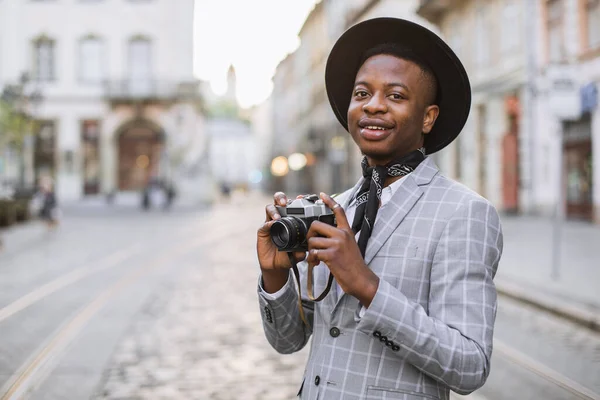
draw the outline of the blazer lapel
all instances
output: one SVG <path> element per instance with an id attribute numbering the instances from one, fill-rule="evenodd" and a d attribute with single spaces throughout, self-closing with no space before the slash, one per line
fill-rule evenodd
<path id="1" fill-rule="evenodd" d="M 378 212 L 373 230 L 366 249 L 365 256 L 365 261 L 367 265 L 369 264 L 393 232 L 403 220 L 419 199 L 423 194 L 421 187 L 430 183 L 433 178 L 438 172 L 434 162 L 429 158 L 426 158 L 415 171 L 408 175 L 394 194 L 387 205 Z"/>
<path id="2" fill-rule="evenodd" d="M 423 192 L 410 175 L 404 178 L 405 179 L 390 200 L 388 204 L 378 211 L 372 234 L 367 245 L 365 255 L 365 263 L 369 264 L 392 233 L 396 229 L 421 196 Z"/>

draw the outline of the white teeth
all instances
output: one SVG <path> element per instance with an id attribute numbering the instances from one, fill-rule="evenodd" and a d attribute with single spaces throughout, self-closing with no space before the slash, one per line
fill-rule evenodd
<path id="1" fill-rule="evenodd" d="M 375 126 L 368 126 L 365 128 L 372 130 L 385 130 L 386 128 Z"/>

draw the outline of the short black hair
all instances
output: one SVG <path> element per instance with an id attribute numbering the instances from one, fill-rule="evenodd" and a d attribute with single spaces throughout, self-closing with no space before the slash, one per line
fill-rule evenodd
<path id="1" fill-rule="evenodd" d="M 404 47 L 396 43 L 382 43 L 371 48 L 364 53 L 359 64 L 359 68 L 370 58 L 377 55 L 389 55 L 412 62 L 417 65 L 420 69 L 428 91 L 426 105 L 438 104 L 439 100 L 438 85 L 437 79 L 433 71 L 426 62 L 423 61 L 414 51 L 409 48 Z"/>

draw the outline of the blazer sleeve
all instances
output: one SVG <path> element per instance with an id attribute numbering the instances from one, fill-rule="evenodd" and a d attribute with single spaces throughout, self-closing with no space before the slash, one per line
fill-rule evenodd
<path id="1" fill-rule="evenodd" d="M 477 198 L 459 208 L 445 226 L 436 248 L 432 263 L 430 281 L 429 310 L 425 310 L 421 305 L 409 300 L 396 287 L 381 279 L 375 296 L 366 312 L 359 322 L 358 329 L 367 334 L 385 338 L 381 343 L 392 347 L 392 353 L 407 361 L 426 374 L 443 383 L 457 393 L 467 394 L 482 386 L 489 375 L 493 332 L 497 303 L 497 294 L 493 280 L 502 252 L 503 240 L 500 222 L 496 209 L 485 200 Z"/>
<path id="2" fill-rule="evenodd" d="M 302 300 L 304 313 L 309 326 L 302 321 L 298 307 L 298 301 L 297 284 L 291 269 L 287 282 L 281 290 L 277 292 L 277 296 L 265 296 L 262 286 L 262 275 L 259 279 L 258 296 L 264 332 L 268 341 L 277 352 L 284 354 L 294 353 L 302 349 L 309 340 L 312 333 L 314 314 L 314 303 Z M 300 271 L 302 292 L 306 291 L 305 273 L 302 272 L 306 267 L 306 263 L 302 262 L 297 265 Z M 303 293 L 303 299 L 308 298 Z"/>

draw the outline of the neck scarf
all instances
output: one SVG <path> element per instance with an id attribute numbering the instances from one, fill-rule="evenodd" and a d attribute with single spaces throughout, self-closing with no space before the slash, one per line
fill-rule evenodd
<path id="1" fill-rule="evenodd" d="M 361 162 L 363 173 L 365 179 L 356 196 L 356 211 L 352 226 L 354 233 L 360 232 L 358 243 L 359 248 L 364 259 L 368 240 L 370 238 L 381 199 L 381 195 L 385 180 L 387 176 L 394 177 L 405 176 L 412 172 L 425 158 L 425 149 L 422 148 L 409 153 L 402 157 L 398 158 L 383 166 L 379 166 L 369 167 L 366 155 Z"/>

